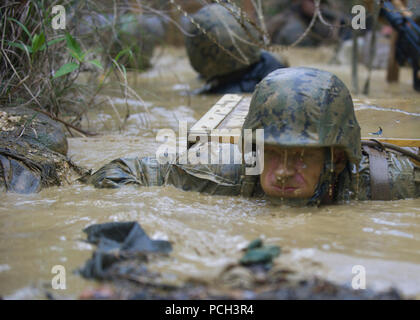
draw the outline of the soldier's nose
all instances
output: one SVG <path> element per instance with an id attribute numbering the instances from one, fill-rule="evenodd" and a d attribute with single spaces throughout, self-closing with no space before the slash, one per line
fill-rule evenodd
<path id="1" fill-rule="evenodd" d="M 295 166 L 289 162 L 286 163 L 288 164 L 279 163 L 279 164 L 276 169 L 275 172 L 276 177 L 280 177 L 280 178 L 293 176 L 295 173 Z"/>

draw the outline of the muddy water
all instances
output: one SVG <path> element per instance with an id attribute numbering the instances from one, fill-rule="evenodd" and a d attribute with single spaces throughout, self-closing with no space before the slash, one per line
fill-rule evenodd
<path id="1" fill-rule="evenodd" d="M 240 255 L 239 249 L 256 237 L 262 237 L 267 243 L 280 245 L 284 251 L 277 261 L 308 275 L 320 275 L 338 283 L 350 284 L 353 277 L 352 266 L 363 265 L 366 269 L 367 286 L 376 289 L 383 289 L 393 285 L 408 295 L 420 296 L 420 199 L 385 202 L 353 202 L 347 205 L 312 208 L 287 208 L 271 207 L 265 202 L 233 197 L 211 196 L 178 190 L 170 186 L 146 188 L 126 187 L 114 190 L 97 190 L 90 186 L 75 184 L 70 186 L 50 188 L 34 195 L 2 194 L 0 205 L 0 295 L 10 298 L 42 298 L 46 289 L 64 297 L 76 298 L 85 287 L 96 286 L 94 282 L 84 280 L 72 272 L 90 258 L 93 247 L 81 241 L 85 236 L 81 230 L 92 223 L 134 220 L 139 221 L 149 235 L 157 239 L 172 240 L 174 251 L 169 258 L 153 262 L 150 267 L 163 273 L 168 282 L 178 283 L 189 277 L 212 279 L 226 264 L 237 260 Z M 116 90 L 108 90 L 112 103 L 107 102 L 90 111 L 84 126 L 103 135 L 90 138 L 69 138 L 69 154 L 76 163 L 95 169 L 119 156 L 142 156 L 154 154 L 159 144 L 154 139 L 159 128 L 177 129 L 179 120 L 186 120 L 192 125 L 220 96 L 193 97 L 183 94 L 184 89 L 200 87 L 182 51 L 174 50 L 160 56 L 154 69 L 137 77 L 131 76 L 130 81 L 144 102 L 131 98 L 125 103 Z M 382 126 L 386 137 L 419 137 L 420 107 L 417 94 L 412 91 L 410 70 L 403 70 L 400 84 L 389 85 L 384 82 L 384 72 L 374 72 L 371 97 L 354 96 L 359 121 L 364 136 Z M 286 53 L 292 65 L 309 65 L 333 71 L 350 86 L 349 67 L 327 65 L 331 50 L 321 50 L 308 61 L 308 51 L 299 49 Z M 55 264 L 64 266 L 67 272 L 66 291 L 51 290 L 51 269 Z M 130 116 L 124 124 L 128 104 Z"/>

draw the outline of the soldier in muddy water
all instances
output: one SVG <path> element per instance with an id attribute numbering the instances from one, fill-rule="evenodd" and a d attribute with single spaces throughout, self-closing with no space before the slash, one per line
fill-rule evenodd
<path id="1" fill-rule="evenodd" d="M 251 101 L 249 112 L 242 129 L 249 129 L 255 132 L 259 129 L 263 129 L 262 144 L 254 136 L 253 141 L 261 169 L 257 174 L 247 175 L 246 170 L 249 165 L 245 163 L 237 164 L 233 158 L 230 163 L 210 164 L 205 161 L 201 163 L 179 163 L 180 156 L 173 161 L 167 161 L 154 157 L 128 159 L 122 158 L 113 161 L 89 176 L 85 176 L 82 180 L 101 188 L 114 188 L 129 184 L 144 186 L 173 185 L 187 191 L 196 191 L 222 195 L 237 195 L 265 198 L 274 203 L 297 205 L 315 205 L 344 202 L 354 199 L 363 200 L 390 200 L 420 197 L 419 168 L 414 161 L 420 159 L 415 151 L 371 142 L 362 144 L 359 125 L 355 116 L 353 102 L 349 91 L 343 82 L 332 73 L 312 68 L 301 67 L 280 69 L 272 72 L 258 84 Z M 221 153 L 230 151 L 234 145 L 220 143 L 219 148 Z"/>

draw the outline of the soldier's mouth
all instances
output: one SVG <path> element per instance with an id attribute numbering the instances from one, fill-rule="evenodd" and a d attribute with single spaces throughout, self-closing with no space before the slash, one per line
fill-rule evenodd
<path id="1" fill-rule="evenodd" d="M 276 184 L 272 185 L 272 186 L 277 192 L 288 193 L 293 193 L 298 189 L 299 189 L 298 187 L 288 186 L 280 186 Z"/>

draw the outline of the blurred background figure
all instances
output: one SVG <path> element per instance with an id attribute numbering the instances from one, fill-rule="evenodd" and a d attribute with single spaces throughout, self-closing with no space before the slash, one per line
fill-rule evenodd
<path id="1" fill-rule="evenodd" d="M 75 34 L 80 40 L 83 46 L 90 48 L 101 48 L 101 59 L 107 63 L 111 63 L 110 59 L 115 59 L 126 67 L 139 70 L 143 70 L 151 67 L 151 60 L 154 50 L 157 45 L 163 44 L 167 29 L 168 21 L 166 15 L 156 10 L 157 14 L 147 6 L 129 6 L 120 8 L 114 13 L 112 2 L 107 8 L 105 3 L 102 12 L 91 10 L 87 6 L 82 15 L 78 15 L 70 13 L 70 21 L 75 27 Z"/>
<path id="2" fill-rule="evenodd" d="M 191 65 L 206 82 L 205 86 L 195 93 L 230 93 L 253 92 L 255 87 L 267 74 L 276 69 L 286 67 L 287 63 L 281 58 L 260 49 L 263 45 L 262 40 L 262 35 L 250 22 L 243 19 L 238 9 L 228 5 L 211 4 L 203 7 L 199 11 L 192 15 L 193 23 L 189 20 L 183 23 L 188 33 L 185 37 L 185 43 L 187 52 Z"/>
<path id="3" fill-rule="evenodd" d="M 279 1 L 270 1 L 272 12 L 278 12 L 267 19 L 267 28 L 273 43 L 284 45 L 290 45 L 297 41 L 301 35 L 305 32 L 309 25 L 315 12 L 315 4 L 314 0 L 283 0 Z M 351 11 L 345 11 L 336 4 L 329 3 L 332 1 L 323 1 L 320 8 L 323 16 L 326 22 L 333 25 L 343 25 L 343 28 L 330 28 L 328 25 L 324 24 L 318 19 L 313 26 L 305 38 L 299 42 L 298 46 L 317 46 L 323 44 L 333 43 L 339 39 L 347 39 L 351 37 L 350 28 L 344 26 L 346 22 L 346 15 L 342 13 Z"/>

